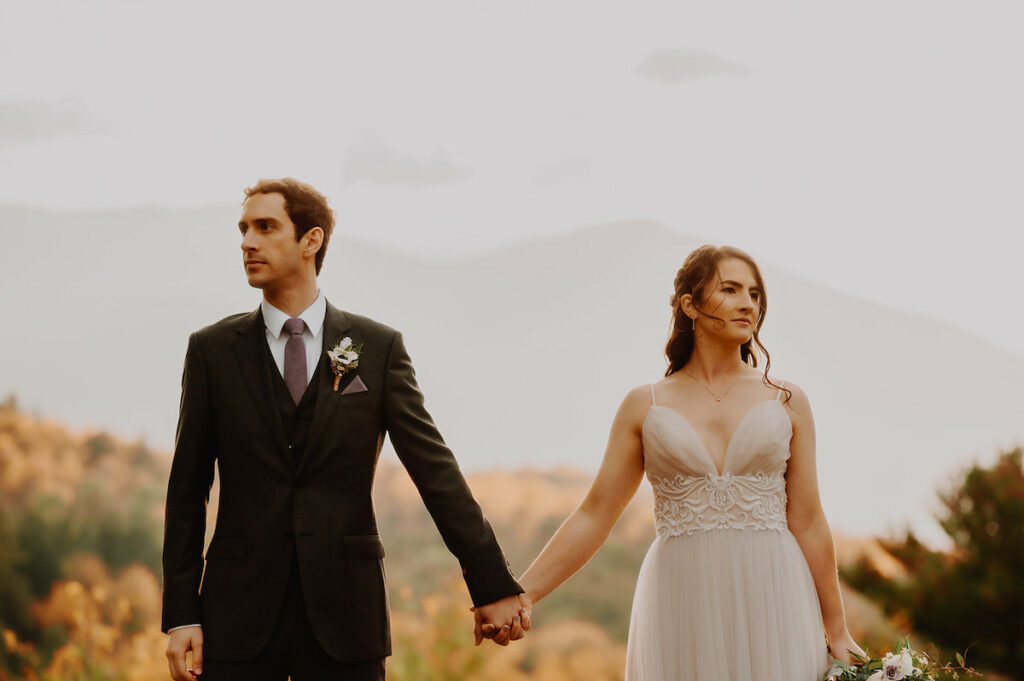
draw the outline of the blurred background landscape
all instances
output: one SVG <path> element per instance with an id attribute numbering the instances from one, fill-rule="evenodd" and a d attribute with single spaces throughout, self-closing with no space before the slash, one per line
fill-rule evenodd
<path id="1" fill-rule="evenodd" d="M 186 340 L 195 329 L 258 304 L 259 294 L 245 285 L 236 226 L 242 189 L 260 177 L 298 176 L 325 191 L 339 215 L 319 285 L 332 303 L 402 330 L 431 410 L 519 573 L 581 499 L 600 461 L 611 418 L 626 391 L 662 376 L 672 278 L 688 251 L 703 243 L 731 243 L 752 253 L 764 270 L 769 308 L 763 332 L 775 378 L 800 384 L 814 406 L 822 499 L 836 538 L 853 633 L 879 654 L 903 635 L 947 660 L 960 651 L 990 679 L 1024 679 L 1024 494 L 1019 450 L 1024 441 L 1024 316 L 1019 313 L 1024 177 L 1024 42 L 1018 40 L 1024 5 L 1010 1 L 780 2 L 472 3 L 249 2 L 40 0 L 0 3 L 0 419 L 0 679 L 103 681 L 167 678 L 158 619 L 162 512 Z M 393 453 L 386 446 L 375 493 L 391 587 L 396 646 L 389 673 L 395 680 L 621 679 L 629 610 L 637 570 L 653 534 L 650 490 L 645 484 L 605 546 L 585 569 L 536 609 L 536 631 L 509 649 L 472 647 L 466 588 Z"/>
<path id="2" fill-rule="evenodd" d="M 164 636 L 159 633 L 159 563 L 163 506 L 185 339 L 189 330 L 258 301 L 233 270 L 237 237 L 218 227 L 234 218 L 231 206 L 184 213 L 153 208 L 61 214 L 0 206 L 11 248 L 0 255 L 9 312 L 28 319 L 40 305 L 67 313 L 35 318 L 42 335 L 3 328 L 3 376 L 10 392 L 0 419 L 0 567 L 1 679 L 162 679 Z M 822 498 L 835 533 L 851 627 L 856 638 L 880 654 L 904 634 L 946 661 L 961 651 L 992 679 L 1020 677 L 1024 619 L 1024 480 L 1019 443 L 1024 441 L 1024 359 L 940 321 L 850 296 L 767 265 L 769 312 L 762 336 L 772 355 L 773 375 L 802 384 L 815 405 Z M 460 460 L 516 571 L 520 573 L 584 495 L 601 457 L 611 417 L 627 389 L 661 376 L 671 274 L 698 240 L 649 220 L 596 225 L 478 256 L 447 260 L 409 256 L 337 235 L 319 282 L 331 301 L 402 328 L 431 411 Z M 646 483 L 594 561 L 536 609 L 537 627 L 525 641 L 507 649 L 473 647 L 466 589 L 406 474 L 387 444 L 375 488 L 375 504 L 386 548 L 396 646 L 389 670 L 393 679 L 620 679 L 635 576 L 653 536 L 652 497 Z M 45 261 L 64 276 L 40 279 L 30 259 L 32 234 L 53 236 Z M 160 258 L 133 258 L 154 237 L 161 242 Z M 956 375 L 940 370 L 948 357 L 957 357 Z M 102 233 L 104 250 L 89 246 Z M 99 430 L 87 423 L 119 424 Z"/>
<path id="3" fill-rule="evenodd" d="M 148 680 L 165 677 L 164 636 L 159 630 L 162 496 L 170 461 L 167 454 L 99 432 L 76 432 L 25 413 L 11 399 L 0 410 L 0 679 Z M 651 500 L 647 487 L 633 500 L 605 546 L 585 568 L 535 609 L 536 626 L 525 640 L 506 648 L 473 646 L 468 596 L 456 561 L 446 550 L 408 477 L 400 467 L 388 461 L 379 469 L 374 498 L 386 547 L 396 653 L 389 661 L 389 677 L 398 681 L 466 679 L 621 680 L 632 593 L 640 563 L 653 536 Z M 835 535 L 851 633 L 876 653 L 889 650 L 897 638 L 912 632 L 913 645 L 947 661 L 969 646 L 968 661 L 992 679 L 1021 679 L 1024 587 L 1020 579 L 1024 541 L 1024 474 L 1020 449 L 1005 453 L 992 468 L 973 468 L 943 495 L 945 528 L 954 546 L 950 552 L 931 551 L 911 534 L 883 539 Z M 586 491 L 590 476 L 572 468 L 473 474 L 469 479 L 517 573 L 527 565 Z"/>

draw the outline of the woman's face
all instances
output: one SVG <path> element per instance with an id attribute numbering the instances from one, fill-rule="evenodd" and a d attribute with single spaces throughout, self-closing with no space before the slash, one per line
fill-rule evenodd
<path id="1" fill-rule="evenodd" d="M 709 283 L 705 291 L 705 299 L 700 308 L 708 317 L 698 314 L 696 322 L 698 331 L 742 344 L 751 338 L 760 314 L 761 293 L 753 270 L 749 264 L 739 258 L 725 258 L 718 263 L 718 279 Z M 710 317 L 717 317 L 725 322 L 719 321 Z"/>

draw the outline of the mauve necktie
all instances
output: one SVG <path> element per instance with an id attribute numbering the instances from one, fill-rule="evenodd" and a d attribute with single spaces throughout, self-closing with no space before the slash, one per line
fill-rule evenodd
<path id="1" fill-rule="evenodd" d="M 305 346 L 303 335 L 305 324 L 301 318 L 289 318 L 284 325 L 284 329 L 290 334 L 285 347 L 284 364 L 284 380 L 294 401 L 298 405 L 307 386 L 307 368 Z"/>

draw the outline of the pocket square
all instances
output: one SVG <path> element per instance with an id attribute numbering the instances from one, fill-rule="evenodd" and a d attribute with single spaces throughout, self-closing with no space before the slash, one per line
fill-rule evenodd
<path id="1" fill-rule="evenodd" d="M 344 389 L 341 393 L 343 395 L 364 392 L 369 390 L 359 376 L 356 376 Z"/>

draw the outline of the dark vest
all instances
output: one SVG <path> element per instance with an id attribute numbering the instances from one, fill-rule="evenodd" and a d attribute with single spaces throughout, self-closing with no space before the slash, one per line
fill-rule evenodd
<path id="1" fill-rule="evenodd" d="M 314 374 L 297 406 L 267 346 L 267 358 L 270 363 L 275 400 L 283 427 L 293 470 L 297 467 L 305 453 L 310 428 L 314 413 L 320 372 L 318 367 L 314 370 Z M 281 609 L 302 601 L 297 549 L 290 535 L 292 557 L 289 572 L 289 596 L 282 601 Z"/>
<path id="2" fill-rule="evenodd" d="M 293 467 L 301 460 L 304 454 L 315 409 L 320 372 L 319 367 L 314 370 L 314 375 L 298 404 L 296 405 L 268 347 L 266 356 L 271 364 L 271 371 L 276 403 L 280 416 Z"/>

